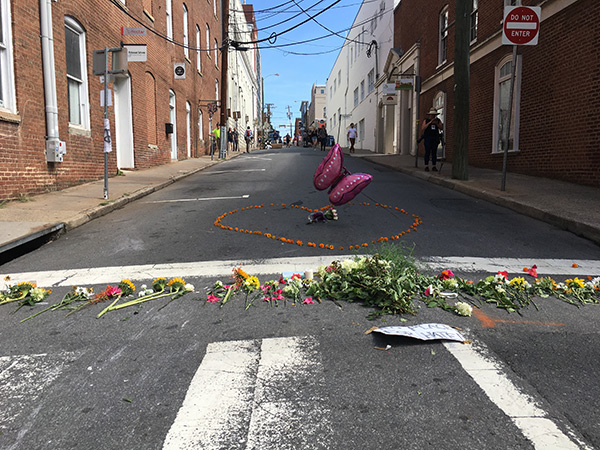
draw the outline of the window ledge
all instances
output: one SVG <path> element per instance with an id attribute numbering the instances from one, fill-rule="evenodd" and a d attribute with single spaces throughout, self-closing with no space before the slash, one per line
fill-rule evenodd
<path id="1" fill-rule="evenodd" d="M 148 17 L 147 18 L 153 22 L 155 22 L 155 19 L 150 12 L 145 9 L 143 10 L 144 14 Z"/>
<path id="2" fill-rule="evenodd" d="M 201 77 L 203 77 L 203 75 L 201 71 L 199 70 L 197 70 L 197 74 Z"/>
<path id="3" fill-rule="evenodd" d="M 17 124 L 21 123 L 21 116 L 17 114 L 8 111 L 0 110 L 0 121 L 8 122 Z"/>
<path id="4" fill-rule="evenodd" d="M 71 135 L 72 134 L 85 137 L 90 137 L 91 139 L 92 134 L 90 129 L 86 129 L 82 127 L 75 125 L 69 124 L 68 131 Z"/>
<path id="5" fill-rule="evenodd" d="M 508 154 L 520 154 L 520 149 L 515 149 L 517 150 L 508 150 Z M 503 155 L 504 153 L 504 151 L 494 151 L 490 153 L 493 155 Z"/>
<path id="6" fill-rule="evenodd" d="M 152 150 L 158 151 L 159 149 L 158 145 L 152 144 L 148 144 L 148 148 Z"/>
<path id="7" fill-rule="evenodd" d="M 189 57 L 187 56 L 184 57 L 184 58 L 186 62 L 187 62 L 191 65 L 192 63 Z"/>

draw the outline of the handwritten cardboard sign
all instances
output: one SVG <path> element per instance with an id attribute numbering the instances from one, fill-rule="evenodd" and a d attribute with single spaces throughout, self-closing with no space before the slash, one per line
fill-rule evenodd
<path id="1" fill-rule="evenodd" d="M 375 329 L 372 331 L 389 335 L 404 336 L 424 340 L 450 340 L 464 342 L 465 338 L 459 331 L 452 327 L 444 324 L 433 323 L 410 326 L 388 326 Z"/>

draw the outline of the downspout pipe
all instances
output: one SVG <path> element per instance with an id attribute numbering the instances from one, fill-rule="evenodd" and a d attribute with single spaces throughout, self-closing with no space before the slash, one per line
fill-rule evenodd
<path id="1" fill-rule="evenodd" d="M 41 45 L 42 49 L 43 77 L 44 82 L 45 104 L 46 128 L 47 132 L 46 139 L 46 149 L 58 147 L 59 143 L 58 115 L 56 85 L 54 58 L 51 0 L 40 0 Z"/>

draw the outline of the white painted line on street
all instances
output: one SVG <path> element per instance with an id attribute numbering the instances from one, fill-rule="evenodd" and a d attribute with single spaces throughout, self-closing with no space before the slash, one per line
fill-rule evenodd
<path id="1" fill-rule="evenodd" d="M 206 201 L 220 200 L 233 199 L 241 199 L 248 198 L 251 196 L 247 194 L 239 196 L 217 197 L 198 198 L 188 199 L 180 199 L 164 200 L 148 201 L 144 203 L 172 203 L 183 202 Z"/>
<path id="2" fill-rule="evenodd" d="M 11 277 L 11 283 L 34 281 L 41 287 L 84 286 L 118 282 L 124 278 L 132 280 L 150 280 L 160 276 L 192 278 L 199 277 L 230 277 L 233 267 L 243 267 L 245 271 L 257 276 L 294 272 L 302 273 L 306 270 L 314 270 L 321 265 L 329 265 L 333 260 L 353 259 L 356 255 L 322 255 L 310 257 L 276 258 L 260 260 L 233 260 L 172 263 L 106 267 L 0 274 L 1 278 L 7 275 Z M 569 276 L 600 276 L 600 260 L 544 259 L 491 258 L 463 257 L 434 257 L 419 260 L 433 271 L 449 269 L 458 272 L 481 272 L 494 274 L 505 269 L 511 277 L 523 274 L 523 268 L 537 264 L 538 275 L 551 274 Z M 577 268 L 571 267 L 574 262 L 578 264 Z"/>
<path id="3" fill-rule="evenodd" d="M 506 270 L 512 276 L 522 274 L 525 267 L 531 268 L 533 265 L 537 265 L 537 273 L 541 275 L 556 274 L 574 276 L 600 276 L 600 260 L 556 259 L 518 258 L 497 258 L 475 257 L 430 257 L 419 260 L 430 268 L 439 270 L 450 269 L 454 271 L 477 272 L 495 273 Z M 578 267 L 573 267 L 574 263 Z"/>
<path id="4" fill-rule="evenodd" d="M 229 170 L 225 170 L 205 172 L 204 173 L 209 175 L 216 174 L 228 173 L 249 172 L 262 172 L 267 170 L 265 168 L 261 168 L 259 169 L 249 169 Z"/>
<path id="5" fill-rule="evenodd" d="M 444 345 L 459 362 L 463 368 L 483 390 L 493 403 L 503 411 L 532 443 L 534 448 L 542 450 L 549 449 L 592 449 L 580 440 L 569 430 L 570 437 L 563 433 L 552 419 L 548 418 L 548 413 L 538 406 L 535 399 L 519 390 L 505 374 L 509 369 L 501 362 L 491 355 L 483 343 L 470 345 L 454 342 L 444 342 Z"/>
<path id="6" fill-rule="evenodd" d="M 327 448 L 330 425 L 328 419 L 330 412 L 324 405 L 324 398 L 319 394 L 324 390 L 315 385 L 324 376 L 315 338 L 308 337 L 292 337 L 258 340 L 236 341 L 212 343 L 208 345 L 206 355 L 193 378 L 183 403 L 165 439 L 162 449 L 205 449 L 243 448 L 269 450 L 288 448 Z"/>

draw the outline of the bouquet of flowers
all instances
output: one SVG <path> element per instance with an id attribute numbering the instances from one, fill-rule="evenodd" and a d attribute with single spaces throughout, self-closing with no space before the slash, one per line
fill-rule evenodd
<path id="1" fill-rule="evenodd" d="M 326 207 L 326 208 L 313 212 L 308 216 L 308 220 L 307 224 L 315 223 L 319 222 L 323 223 L 329 220 L 338 220 L 338 215 L 336 210 L 331 206 Z"/>

